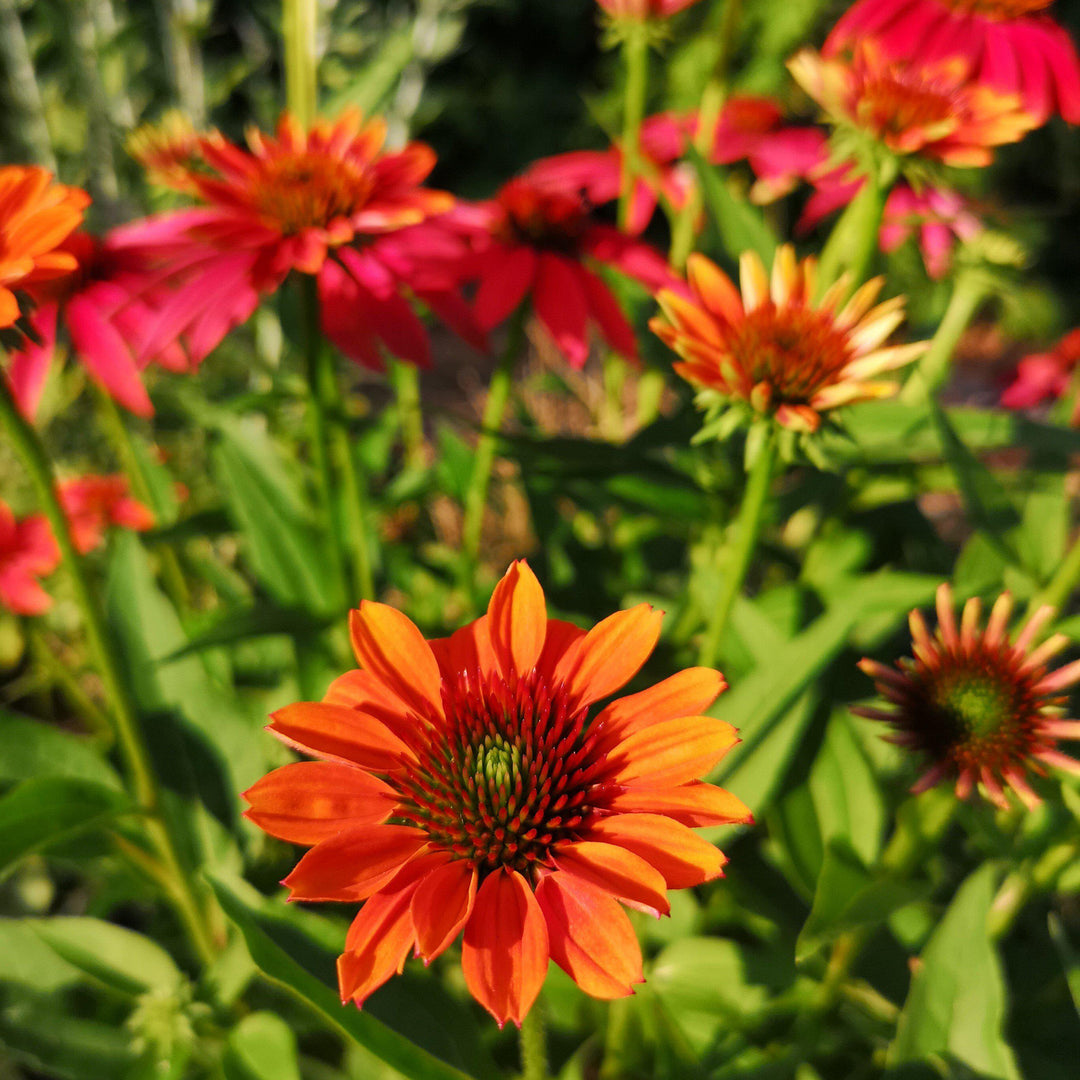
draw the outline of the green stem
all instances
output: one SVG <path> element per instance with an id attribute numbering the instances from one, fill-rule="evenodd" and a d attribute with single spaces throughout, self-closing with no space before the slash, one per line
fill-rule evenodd
<path id="1" fill-rule="evenodd" d="M 318 0 L 284 0 L 282 23 L 285 57 L 286 99 L 289 111 L 302 127 L 308 128 L 315 118 L 317 107 L 317 22 Z"/>
<path id="2" fill-rule="evenodd" d="M 850 274 L 848 292 L 853 291 L 865 278 L 878 246 L 878 240 L 887 193 L 895 176 L 895 167 L 867 176 L 861 189 L 841 215 L 832 230 L 819 258 L 817 279 L 819 296 L 845 272 Z"/>
<path id="3" fill-rule="evenodd" d="M 465 497 L 462 541 L 463 566 L 470 578 L 478 558 L 489 483 L 494 461 L 496 446 L 510 393 L 513 368 L 523 348 L 525 337 L 525 326 L 529 308 L 528 303 L 522 303 L 511 317 L 508 327 L 505 346 L 490 381 L 481 422 L 481 431 L 476 447 L 469 484 Z"/>
<path id="4" fill-rule="evenodd" d="M 302 315 L 302 346 L 305 355 L 312 443 L 312 456 L 317 476 L 322 506 L 325 517 L 329 553 L 343 599 L 349 592 L 342 539 L 343 531 L 339 517 L 331 459 L 328 414 L 337 407 L 337 389 L 332 356 L 323 338 L 316 278 L 312 275 L 297 275 Z"/>
<path id="5" fill-rule="evenodd" d="M 132 441 L 132 436 L 114 400 L 104 390 L 97 390 L 99 419 L 126 476 L 133 496 L 152 510 L 159 525 L 164 520 L 166 509 L 154 490 Z M 160 560 L 162 579 L 167 593 L 174 606 L 182 613 L 188 610 L 190 598 L 188 588 L 177 554 L 169 544 L 157 543 L 154 549 Z"/>
<path id="6" fill-rule="evenodd" d="M 111 746 L 115 740 L 115 734 L 111 720 L 99 707 L 81 685 L 74 669 L 61 659 L 54 648 L 47 641 L 32 620 L 26 619 L 24 623 L 25 634 L 34 660 L 46 673 L 52 684 L 59 687 L 72 705 L 87 723 L 99 745 L 106 747 Z"/>
<path id="7" fill-rule="evenodd" d="M 341 473 L 345 496 L 346 526 L 346 535 L 351 556 L 354 594 L 350 599 L 351 604 L 375 597 L 374 578 L 369 545 L 369 520 L 366 482 L 362 480 L 357 468 L 347 430 L 343 422 L 334 424 L 330 427 L 335 461 Z"/>
<path id="8" fill-rule="evenodd" d="M 703 90 L 698 111 L 698 128 L 694 141 L 695 147 L 707 162 L 712 154 L 716 127 L 728 93 L 728 70 L 733 53 L 742 10 L 742 0 L 727 0 L 718 33 L 719 49 L 711 75 Z M 676 269 L 682 269 L 693 247 L 695 222 L 702 209 L 700 190 L 695 186 L 671 226 L 671 243 L 669 251 L 669 264 Z M 737 258 L 739 252 L 729 252 Z"/>
<path id="9" fill-rule="evenodd" d="M 546 1041 L 546 1032 L 539 1002 L 536 1002 L 522 1021 L 519 1035 L 522 1073 L 522 1080 L 547 1080 L 548 1075 Z"/>
<path id="10" fill-rule="evenodd" d="M 987 284 L 979 273 L 973 270 L 961 270 L 957 277 L 947 309 L 927 351 L 901 391 L 900 400 L 908 404 L 920 404 L 928 402 L 948 377 L 950 361 L 961 336 L 970 324 L 987 294 Z"/>
<path id="11" fill-rule="evenodd" d="M 1028 613 L 1033 613 L 1041 607 L 1049 605 L 1060 612 L 1070 597 L 1080 577 L 1080 535 L 1071 546 L 1050 582 L 1031 602 Z"/>
<path id="12" fill-rule="evenodd" d="M 188 879 L 181 866 L 173 840 L 161 819 L 158 786 L 146 746 L 143 742 L 135 708 L 124 681 L 121 662 L 115 651 L 83 560 L 72 539 L 69 524 L 58 497 L 52 467 L 37 432 L 21 415 L 4 380 L 0 380 L 0 421 L 25 466 L 52 531 L 81 613 L 88 646 L 109 700 L 118 744 L 137 804 L 147 814 L 147 829 L 174 884 L 176 905 L 196 951 L 207 964 L 215 958 L 216 949 Z"/>
<path id="13" fill-rule="evenodd" d="M 404 454 L 406 468 L 421 469 L 426 465 L 423 430 L 423 418 L 418 369 L 415 365 L 395 359 L 388 363 L 389 376 L 396 397 Z"/>
<path id="14" fill-rule="evenodd" d="M 618 217 L 619 227 L 625 231 L 628 227 L 636 179 L 640 176 L 640 131 L 645 109 L 648 74 L 648 27 L 645 21 L 627 20 L 624 31 L 623 54 L 626 73 L 622 146 L 622 170 Z"/>
<path id="15" fill-rule="evenodd" d="M 741 590 L 754 553 L 762 522 L 762 515 L 769 492 L 775 464 L 776 437 L 774 432 L 770 432 L 760 449 L 749 473 L 728 562 L 723 576 L 720 595 L 710 614 L 706 632 L 701 648 L 699 661 L 702 666 L 711 667 L 715 664 L 726 625 L 735 600 Z"/>

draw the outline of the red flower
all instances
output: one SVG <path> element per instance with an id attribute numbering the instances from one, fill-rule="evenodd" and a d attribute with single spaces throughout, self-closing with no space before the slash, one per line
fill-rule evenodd
<path id="1" fill-rule="evenodd" d="M 746 158 L 758 178 L 750 195 L 756 201 L 767 201 L 785 193 L 825 156 L 825 135 L 817 128 L 784 125 L 780 108 L 770 98 L 735 95 L 727 100 L 717 121 L 707 158 L 714 164 L 730 164 Z M 676 212 L 685 207 L 697 179 L 693 167 L 681 161 L 698 128 L 697 114 L 660 113 L 643 121 L 640 136 L 641 175 L 636 180 L 627 230 L 636 235 L 646 228 L 661 198 Z M 605 151 L 573 151 L 536 162 L 523 174 L 528 180 L 582 192 L 593 205 L 601 205 L 620 197 L 623 154 L 616 144 Z"/>
<path id="2" fill-rule="evenodd" d="M 946 276 L 956 240 L 970 240 L 983 231 L 983 225 L 962 196 L 947 188 L 928 185 L 918 192 L 903 180 L 891 190 L 886 200 L 879 235 L 879 246 L 884 253 L 896 250 L 917 231 L 918 245 L 929 276 L 936 280 Z M 796 227 L 797 232 L 805 234 L 825 217 L 848 204 L 857 195 L 865 180 L 843 165 L 810 175 L 815 191 L 807 201 Z"/>
<path id="3" fill-rule="evenodd" d="M 473 273 L 480 280 L 474 306 L 477 319 L 486 330 L 496 326 L 529 297 L 534 313 L 571 365 L 580 369 L 588 355 L 587 325 L 594 323 L 613 351 L 632 359 L 637 359 L 637 338 L 607 286 L 592 267 L 606 265 L 637 279 L 652 289 L 674 282 L 665 260 L 655 249 L 591 218 L 589 202 L 580 191 L 548 175 L 539 181 L 526 174 L 507 183 L 482 209 L 488 228 L 473 262 Z"/>
<path id="4" fill-rule="evenodd" d="M 153 513 L 143 504 L 130 496 L 128 481 L 123 475 L 88 475 L 60 483 L 58 490 L 60 501 L 67 517 L 76 549 L 83 555 L 102 544 L 107 526 L 112 525 L 142 532 L 153 528 L 155 521 Z"/>
<path id="5" fill-rule="evenodd" d="M 1002 394 L 1001 403 L 1005 408 L 1016 409 L 1028 408 L 1038 405 L 1047 400 L 1054 400 L 1066 393 L 1080 357 L 1080 328 L 1071 331 L 1047 352 L 1030 354 L 1019 361 L 1014 379 Z M 1077 402 L 1070 422 L 1075 425 L 1080 423 L 1080 401 Z"/>
<path id="6" fill-rule="evenodd" d="M 788 62 L 789 71 L 804 90 L 820 104 L 831 122 L 860 130 L 899 155 L 912 154 L 956 166 L 985 166 L 993 160 L 993 147 L 1016 141 L 1038 124 L 1035 118 L 1023 110 L 1019 97 L 1003 93 L 975 80 L 962 56 L 931 60 L 918 53 L 891 59 L 876 41 L 864 40 L 857 45 L 851 58 L 825 59 L 807 47 Z"/>
<path id="7" fill-rule="evenodd" d="M 865 658 L 859 665 L 893 706 L 890 710 L 859 708 L 853 713 L 892 724 L 897 733 L 888 740 L 925 755 L 930 767 L 911 789 L 919 793 L 945 780 L 953 784 L 958 797 L 967 799 L 979 784 L 994 804 L 1008 809 L 1002 784 L 1009 786 L 1030 809 L 1041 801 L 1024 778 L 1029 768 L 1042 776 L 1047 764 L 1080 775 L 1080 763 L 1057 750 L 1055 739 L 1080 740 L 1080 721 L 1059 719 L 1067 699 L 1061 692 L 1080 680 L 1080 660 L 1050 672 L 1046 663 L 1069 643 L 1067 636 L 1057 633 L 1035 648 L 1031 648 L 1055 611 L 1047 606 L 1033 613 L 1012 643 L 1006 632 L 1013 602 L 1006 592 L 995 603 L 984 630 L 980 624 L 981 606 L 977 598 L 966 602 L 958 628 L 950 587 L 944 583 L 937 592 L 938 629 L 931 637 L 920 612 L 913 611 L 910 618 L 914 658 L 900 660 L 895 668 Z"/>
<path id="8" fill-rule="evenodd" d="M 1067 32 L 1044 12 L 1053 0 L 858 0 L 840 19 L 824 45 L 825 56 L 832 56 L 870 36 L 892 57 L 905 60 L 918 56 L 930 64 L 957 55 L 963 57 L 975 78 L 1000 91 L 1018 96 L 1038 125 L 1056 111 L 1071 123 L 1080 123 L 1080 59 Z"/>
<path id="9" fill-rule="evenodd" d="M 135 414 L 149 418 L 154 410 L 139 373 L 151 360 L 172 371 L 185 371 L 191 363 L 181 341 L 165 342 L 153 357 L 139 355 L 133 344 L 147 338 L 156 319 L 154 307 L 168 296 L 170 271 L 154 267 L 153 249 L 147 247 L 142 225 L 120 227 L 101 239 L 80 232 L 66 239 L 62 249 L 77 261 L 77 269 L 65 276 L 30 289 L 37 308 L 27 320 L 35 338 L 27 336 L 11 354 L 9 381 L 20 410 L 31 421 L 36 413 L 54 351 L 59 323 L 65 327 L 74 353 L 83 363 L 93 379 L 117 402 Z"/>
<path id="10" fill-rule="evenodd" d="M 83 190 L 56 183 L 48 171 L 36 166 L 2 166 L 0 170 L 0 329 L 13 325 L 20 318 L 20 308 L 15 292 L 69 273 L 77 266 L 74 257 L 60 245 L 79 224 L 90 198 Z"/>
<path id="11" fill-rule="evenodd" d="M 17 521 L 6 503 L 0 500 L 0 602 L 12 612 L 21 615 L 39 615 L 51 605 L 51 598 L 38 583 L 37 578 L 51 574 L 59 565 L 60 557 L 59 551 L 45 518 L 37 513 Z"/>
<path id="12" fill-rule="evenodd" d="M 141 223 L 141 239 L 154 246 L 179 285 L 139 344 L 142 357 L 151 356 L 183 337 L 197 363 L 235 326 L 248 318 L 263 295 L 277 290 L 291 271 L 317 276 L 325 333 L 350 357 L 370 366 L 381 367 L 379 343 L 402 357 L 424 365 L 431 360 L 426 332 L 406 299 L 407 289 L 481 346 L 484 340 L 455 292 L 448 262 L 426 258 L 431 247 L 465 242 L 431 221 L 422 233 L 407 238 L 403 231 L 453 207 L 452 196 L 420 186 L 435 164 L 435 154 L 424 144 L 411 143 L 398 152 L 384 152 L 385 123 L 377 118 L 362 124 L 359 112 L 348 110 L 333 123 L 318 123 L 306 134 L 288 114 L 282 115 L 275 137 L 250 130 L 247 151 L 216 133 L 198 138 L 188 166 L 181 151 L 166 153 L 167 169 L 160 166 L 161 151 L 146 155 L 157 178 L 198 199 L 206 206 Z"/>
<path id="13" fill-rule="evenodd" d="M 612 701 L 590 718 L 591 706 L 617 692 L 637 673 L 656 644 L 662 616 L 644 604 L 612 615 L 587 632 L 547 616 L 543 591 L 524 561 L 513 564 L 495 590 L 486 615 L 444 639 L 427 641 L 406 616 L 382 604 L 365 602 L 351 615 L 352 642 L 361 667 L 336 679 L 322 703 L 297 703 L 274 714 L 271 728 L 283 741 L 321 759 L 278 768 L 247 792 L 248 817 L 273 836 L 312 847 L 284 882 L 295 900 L 365 901 L 350 930 L 337 967 L 342 999 L 360 1004 L 402 967 L 410 949 L 430 962 L 462 934 L 462 967 L 468 989 L 499 1022 L 521 1022 L 539 992 L 551 957 L 588 993 L 601 998 L 625 997 L 642 978 L 640 949 L 620 902 L 655 914 L 668 912 L 666 892 L 719 877 L 725 857 L 691 830 L 696 827 L 751 820 L 746 807 L 728 793 L 700 780 L 736 741 L 732 726 L 701 714 L 725 687 L 718 671 L 691 668 L 641 692 Z"/>

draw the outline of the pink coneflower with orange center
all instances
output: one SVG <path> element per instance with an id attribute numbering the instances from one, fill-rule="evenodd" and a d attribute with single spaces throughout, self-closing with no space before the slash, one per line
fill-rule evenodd
<path id="1" fill-rule="evenodd" d="M 967 63 L 974 78 L 1004 93 L 1019 96 L 1025 110 L 1040 124 L 1056 111 L 1071 123 L 1080 123 L 1080 59 L 1068 34 L 1048 13 L 1053 0 L 857 0 L 838 21 L 822 50 L 831 57 L 871 36 L 892 57 L 903 59 L 918 56 L 931 63 L 959 54 Z"/>
<path id="2" fill-rule="evenodd" d="M 911 790 L 918 793 L 945 781 L 953 785 L 958 797 L 966 799 L 978 788 L 998 807 L 1009 808 L 1004 788 L 1010 788 L 1029 809 L 1041 801 L 1027 781 L 1028 772 L 1045 775 L 1047 765 L 1080 775 L 1080 762 L 1058 751 L 1056 739 L 1080 740 L 1080 721 L 1061 718 L 1068 698 L 1062 692 L 1080 681 L 1080 660 L 1051 671 L 1047 663 L 1070 643 L 1066 635 L 1056 634 L 1036 646 L 1036 640 L 1055 613 L 1047 606 L 1032 613 L 1013 641 L 1006 632 L 1013 604 L 1008 592 L 997 598 L 984 629 L 979 599 L 967 601 L 958 626 L 950 586 L 942 584 L 937 593 L 938 628 L 931 634 L 919 610 L 910 615 L 914 656 L 897 661 L 895 668 L 866 658 L 859 665 L 891 704 L 891 709 L 861 708 L 852 710 L 855 714 L 889 723 L 896 731 L 888 740 L 925 756 L 929 767 Z"/>

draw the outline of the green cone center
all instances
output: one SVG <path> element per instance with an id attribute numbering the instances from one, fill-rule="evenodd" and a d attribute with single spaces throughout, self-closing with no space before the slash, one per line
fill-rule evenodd
<path id="1" fill-rule="evenodd" d="M 960 672 L 949 678 L 943 679 L 933 688 L 933 704 L 944 713 L 957 733 L 972 738 L 980 738 L 992 735 L 1006 727 L 1013 710 L 1011 695 L 996 681 L 983 674 Z"/>
<path id="2" fill-rule="evenodd" d="M 500 736 L 488 736 L 476 749 L 476 776 L 499 786 L 510 786 L 516 777 L 520 767 L 521 754 L 518 746 L 510 744 Z"/>

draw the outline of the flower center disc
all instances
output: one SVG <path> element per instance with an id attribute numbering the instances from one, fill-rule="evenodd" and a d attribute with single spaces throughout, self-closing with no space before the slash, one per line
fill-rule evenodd
<path id="1" fill-rule="evenodd" d="M 1014 711 L 1012 695 L 1007 688 L 983 673 L 974 674 L 960 670 L 943 679 L 932 688 L 931 700 L 948 724 L 960 738 L 977 739 L 992 737 L 1006 729 Z"/>
<path id="2" fill-rule="evenodd" d="M 892 69 L 866 79 L 861 87 L 857 108 L 862 123 L 872 131 L 902 135 L 915 129 L 930 129 L 939 137 L 955 126 L 956 109 L 955 94 L 945 87 L 936 85 L 921 72 Z"/>
<path id="3" fill-rule="evenodd" d="M 589 224 L 588 207 L 583 199 L 561 192 L 542 191 L 523 181 L 510 181 L 500 192 L 498 200 L 505 214 L 505 239 L 556 252 L 569 253 L 576 251 L 579 241 Z"/>
<path id="4" fill-rule="evenodd" d="M 732 331 L 727 345 L 739 368 L 750 373 L 753 384 L 769 382 L 775 401 L 805 405 L 817 390 L 833 381 L 852 358 L 852 351 L 845 338 L 836 332 L 828 316 L 811 309 L 789 308 L 778 311 L 772 304 L 766 304 L 749 313 Z"/>
<path id="5" fill-rule="evenodd" d="M 374 181 L 369 171 L 347 160 L 307 152 L 265 160 L 261 174 L 253 182 L 254 203 L 259 212 L 285 234 L 294 234 L 306 228 L 327 226 L 335 220 L 349 217 L 362 207 L 371 193 Z"/>
<path id="6" fill-rule="evenodd" d="M 434 845 L 473 862 L 483 873 L 501 865 L 525 872 L 535 864 L 550 864 L 550 851 L 561 841 L 574 838 L 589 816 L 603 760 L 593 749 L 593 741 L 586 728 L 586 710 L 571 710 L 561 687 L 550 687 L 539 673 L 507 681 L 496 675 L 486 677 L 467 671 L 443 686 L 446 725 L 431 731 L 427 745 L 421 748 L 419 767 L 397 780 L 405 799 L 400 819 L 427 831 Z"/>

